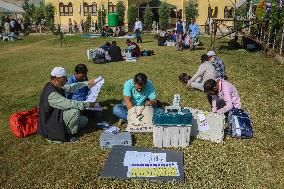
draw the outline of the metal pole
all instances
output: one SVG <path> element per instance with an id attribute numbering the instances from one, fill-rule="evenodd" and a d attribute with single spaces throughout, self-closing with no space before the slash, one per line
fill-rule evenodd
<path id="1" fill-rule="evenodd" d="M 283 27 L 281 40 L 280 49 L 280 55 L 282 55 L 283 46 L 284 34 L 284 27 Z"/>
<path id="2" fill-rule="evenodd" d="M 140 18 L 139 16 L 140 14 L 140 8 L 138 4 L 138 10 L 137 14 L 138 12 L 137 18 L 141 19 Z"/>
<path id="3" fill-rule="evenodd" d="M 251 19 L 252 21 L 252 1 L 250 0 L 249 3 L 249 10 L 248 15 L 249 13 L 248 17 L 249 21 L 249 25 L 253 24 L 252 23 Z M 252 27 L 249 27 L 249 31 L 250 33 L 250 28 Z"/>

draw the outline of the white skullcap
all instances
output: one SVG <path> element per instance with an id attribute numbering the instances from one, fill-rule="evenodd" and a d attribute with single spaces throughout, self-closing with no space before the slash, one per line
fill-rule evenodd
<path id="1" fill-rule="evenodd" d="M 207 56 L 211 57 L 209 56 L 215 56 L 216 55 L 214 51 L 209 51 L 207 52 Z"/>
<path id="2" fill-rule="evenodd" d="M 62 67 L 55 67 L 51 72 L 51 76 L 60 77 L 67 76 L 67 71 Z"/>

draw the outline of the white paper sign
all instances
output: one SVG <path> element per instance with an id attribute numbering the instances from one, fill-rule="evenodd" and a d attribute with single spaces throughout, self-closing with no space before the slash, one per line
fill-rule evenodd
<path id="1" fill-rule="evenodd" d="M 198 130 L 201 131 L 208 131 L 210 129 L 207 121 L 205 121 L 201 123 L 198 125 Z"/>
<path id="2" fill-rule="evenodd" d="M 101 87 L 104 83 L 104 77 L 103 79 L 100 75 L 98 78 L 94 80 L 95 84 L 89 91 L 89 94 L 88 94 L 85 102 L 96 102 L 97 97 L 100 91 Z"/>

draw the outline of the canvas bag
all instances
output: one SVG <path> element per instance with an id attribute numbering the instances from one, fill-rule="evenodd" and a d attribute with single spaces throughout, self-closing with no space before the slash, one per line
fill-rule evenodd
<path id="1" fill-rule="evenodd" d="M 38 125 L 38 108 L 35 108 L 35 107 L 31 110 L 21 112 L 17 112 L 10 115 L 10 129 L 14 136 L 19 137 L 17 138 L 22 138 L 33 134 L 36 133 Z"/>
<path id="2" fill-rule="evenodd" d="M 248 113 L 241 109 L 233 109 L 229 111 L 228 116 L 228 124 L 229 126 L 228 131 L 228 135 L 234 138 L 252 138 L 253 136 L 253 130 L 251 121 Z"/>
<path id="3" fill-rule="evenodd" d="M 134 107 L 128 110 L 127 122 L 127 126 L 126 131 L 131 132 L 152 132 L 153 130 L 153 121 L 152 123 L 153 115 L 153 108 L 150 106 L 134 106 Z"/>

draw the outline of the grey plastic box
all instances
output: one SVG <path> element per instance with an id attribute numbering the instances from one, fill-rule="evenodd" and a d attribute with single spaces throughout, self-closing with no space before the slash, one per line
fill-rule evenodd
<path id="1" fill-rule="evenodd" d="M 224 134 L 225 121 L 225 117 L 224 115 L 211 112 L 205 112 L 201 110 L 195 109 L 190 108 L 193 118 L 192 121 L 192 125 L 191 136 L 195 137 L 200 139 L 209 140 L 213 142 L 219 143 L 223 142 Z M 209 129 L 205 131 L 201 131 L 199 128 L 199 124 L 201 123 L 198 114 L 201 113 L 205 115 L 208 125 Z"/>
<path id="2" fill-rule="evenodd" d="M 103 148 L 113 148 L 111 147 L 115 145 L 132 146 L 132 141 L 131 134 L 128 132 L 123 132 L 115 134 L 109 133 L 107 133 L 103 132 L 100 137 L 100 147 Z"/>

